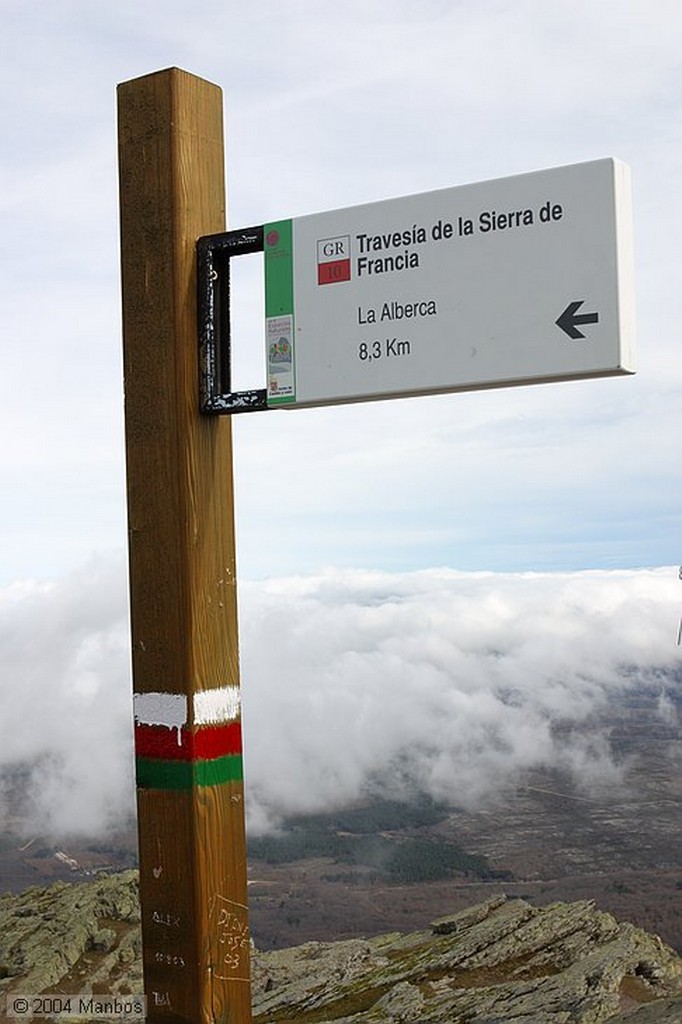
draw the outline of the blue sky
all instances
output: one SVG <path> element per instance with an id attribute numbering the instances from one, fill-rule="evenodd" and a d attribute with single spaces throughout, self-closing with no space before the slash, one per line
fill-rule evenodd
<path id="1" fill-rule="evenodd" d="M 224 87 L 230 224 L 234 227 L 612 155 L 630 164 L 633 174 L 639 374 L 621 378 L 243 417 L 236 423 L 235 458 L 240 576 L 251 579 L 334 566 L 407 570 L 439 565 L 472 570 L 619 568 L 674 564 L 680 557 L 679 401 L 682 384 L 680 345 L 680 138 L 682 10 L 676 2 L 504 2 L 347 3 L 336 7 L 309 2 L 208 3 L 121 3 L 104 7 L 79 0 L 26 3 L 2 0 L 2 155 L 0 159 L 2 363 L 0 390 L 3 553 L 0 580 L 56 579 L 99 553 L 125 550 L 125 526 L 115 120 L 115 84 L 174 64 Z M 236 369 L 244 386 L 264 383 L 260 267 L 256 257 L 240 273 Z"/>

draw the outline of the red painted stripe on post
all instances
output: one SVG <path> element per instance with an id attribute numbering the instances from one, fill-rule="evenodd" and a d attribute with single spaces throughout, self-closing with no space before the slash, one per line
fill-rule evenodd
<path id="1" fill-rule="evenodd" d="M 152 726 L 140 724 L 135 725 L 135 752 L 137 757 L 151 758 L 176 761 L 186 761 L 207 760 L 228 755 L 242 754 L 241 727 L 239 721 L 224 725 L 201 727 L 193 731 L 184 726 L 181 730 L 169 729 L 163 726 Z"/>
<path id="2" fill-rule="evenodd" d="M 242 753 L 241 722 L 232 722 L 221 726 L 207 726 L 199 728 L 194 735 L 194 759 L 208 760 L 217 757 Z"/>

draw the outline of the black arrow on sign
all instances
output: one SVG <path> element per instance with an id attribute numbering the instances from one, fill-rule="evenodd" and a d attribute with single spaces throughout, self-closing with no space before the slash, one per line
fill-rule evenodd
<path id="1" fill-rule="evenodd" d="M 580 339 L 585 338 L 585 334 L 578 330 L 578 325 L 596 323 L 600 320 L 598 313 L 586 313 L 578 314 L 577 311 L 583 304 L 584 300 L 579 300 L 570 303 L 556 321 L 557 326 L 565 332 L 571 339 Z"/>

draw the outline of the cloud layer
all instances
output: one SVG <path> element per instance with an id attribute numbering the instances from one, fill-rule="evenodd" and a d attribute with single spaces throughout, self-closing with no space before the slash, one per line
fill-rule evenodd
<path id="1" fill-rule="evenodd" d="M 249 828 L 256 833 L 275 827 L 284 815 L 336 806 L 377 793 L 406 796 L 418 789 L 457 805 L 474 806 L 499 794 L 524 769 L 542 764 L 563 767 L 585 788 L 617 783 L 619 768 L 612 760 L 607 738 L 594 722 L 614 698 L 640 687 L 659 699 L 662 718 L 669 721 L 677 715 L 680 657 L 676 641 L 680 596 L 676 571 L 663 568 L 637 571 L 528 574 L 463 573 L 441 568 L 405 574 L 341 571 L 242 584 L 240 594 L 246 777 Z M 0 772 L 30 766 L 29 799 L 23 811 L 23 831 L 103 832 L 133 809 L 132 723 L 125 571 L 119 562 L 94 562 L 56 584 L 22 583 L 0 590 L 0 656 L 3 684 L 0 699 Z"/>

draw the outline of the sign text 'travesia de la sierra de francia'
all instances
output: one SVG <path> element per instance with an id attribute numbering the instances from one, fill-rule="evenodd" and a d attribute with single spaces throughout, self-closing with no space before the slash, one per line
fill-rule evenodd
<path id="1" fill-rule="evenodd" d="M 302 406 L 632 373 L 634 341 L 632 230 L 629 169 L 617 160 L 605 159 L 271 223 L 264 227 L 268 406 Z"/>

